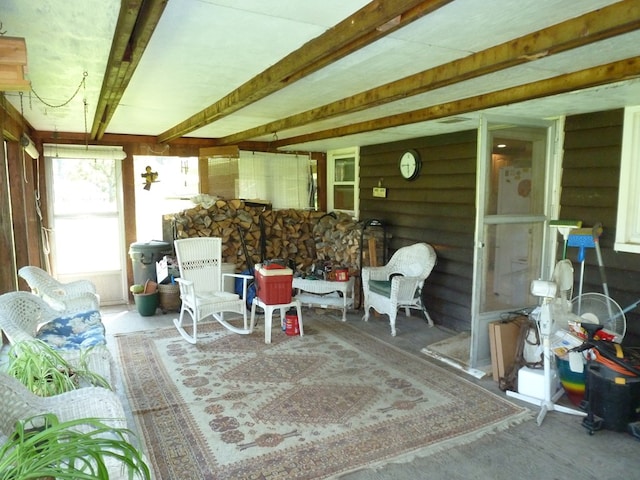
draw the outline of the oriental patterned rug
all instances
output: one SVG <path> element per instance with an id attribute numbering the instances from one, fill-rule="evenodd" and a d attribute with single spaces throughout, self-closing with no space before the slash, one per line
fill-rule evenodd
<path id="1" fill-rule="evenodd" d="M 122 335 L 117 340 L 126 393 L 139 434 L 157 479 L 308 479 L 333 478 L 349 471 L 394 461 L 404 461 L 475 440 L 488 433 L 500 431 L 531 416 L 528 409 L 522 408 L 425 359 L 408 354 L 332 317 L 310 314 L 305 317 L 303 337 L 289 337 L 274 328 L 271 345 L 265 344 L 262 328 L 248 336 L 230 333 L 215 323 L 200 324 L 198 345 L 190 345 L 172 328 Z"/>

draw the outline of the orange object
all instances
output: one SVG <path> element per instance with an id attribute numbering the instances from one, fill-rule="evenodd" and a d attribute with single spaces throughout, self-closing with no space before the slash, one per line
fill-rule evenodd
<path id="1" fill-rule="evenodd" d="M 349 272 L 347 268 L 337 268 L 335 271 L 335 280 L 338 281 L 348 281 L 349 279 Z"/>
<path id="2" fill-rule="evenodd" d="M 299 328 L 299 324 L 297 315 L 294 310 L 292 313 L 288 312 L 285 317 L 285 331 L 286 335 L 293 336 L 299 335 L 300 331 Z"/>

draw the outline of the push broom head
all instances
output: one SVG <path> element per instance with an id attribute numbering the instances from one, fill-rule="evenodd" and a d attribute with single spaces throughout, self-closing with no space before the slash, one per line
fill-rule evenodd
<path id="1" fill-rule="evenodd" d="M 579 228 L 582 226 L 582 221 L 578 220 L 551 220 L 548 226 L 558 228 L 558 230 L 563 236 L 566 241 L 571 230 Z"/>

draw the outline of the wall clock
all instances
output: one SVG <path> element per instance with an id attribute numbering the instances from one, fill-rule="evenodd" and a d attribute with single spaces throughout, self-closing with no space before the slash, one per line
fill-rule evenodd
<path id="1" fill-rule="evenodd" d="M 401 157 L 399 164 L 400 173 L 404 179 L 408 180 L 412 180 L 418 177 L 422 164 L 419 153 L 415 150 L 406 150 Z"/>

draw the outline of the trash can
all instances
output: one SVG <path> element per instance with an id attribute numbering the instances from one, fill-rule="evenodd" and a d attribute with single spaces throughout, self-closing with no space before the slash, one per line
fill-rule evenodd
<path id="1" fill-rule="evenodd" d="M 167 242 L 153 240 L 149 242 L 135 242 L 130 245 L 129 254 L 132 262 L 134 281 L 135 284 L 144 285 L 147 279 L 157 283 L 156 263 L 165 255 L 171 252 L 170 244 Z"/>

